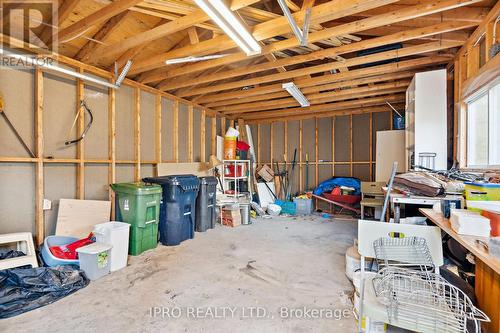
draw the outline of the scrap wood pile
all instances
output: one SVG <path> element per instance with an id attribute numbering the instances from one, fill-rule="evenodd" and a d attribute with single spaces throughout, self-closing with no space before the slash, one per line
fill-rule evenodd
<path id="1" fill-rule="evenodd" d="M 402 174 L 396 175 L 394 179 L 393 188 L 398 191 L 404 193 L 424 196 L 435 197 L 447 193 L 462 193 L 464 190 L 464 183 L 459 180 L 453 179 L 441 173 L 435 173 L 427 171 L 412 171 Z"/>

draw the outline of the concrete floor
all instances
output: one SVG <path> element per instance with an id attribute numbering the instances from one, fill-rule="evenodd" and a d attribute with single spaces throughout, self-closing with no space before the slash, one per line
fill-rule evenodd
<path id="1" fill-rule="evenodd" d="M 355 321 L 352 314 L 350 296 L 353 287 L 344 274 L 344 254 L 356 235 L 356 222 L 352 220 L 333 220 L 315 216 L 304 218 L 275 218 L 271 220 L 259 219 L 251 225 L 232 228 L 219 226 L 205 233 L 196 233 L 195 238 L 175 247 L 160 247 L 136 257 L 129 257 L 129 264 L 126 268 L 93 282 L 87 287 L 51 305 L 0 322 L 1 331 L 46 332 L 92 332 L 96 331 L 119 332 L 319 332 L 355 332 Z M 309 319 L 301 312 L 307 310 L 317 309 L 317 319 Z M 285 318 L 287 314 L 296 318 Z"/>

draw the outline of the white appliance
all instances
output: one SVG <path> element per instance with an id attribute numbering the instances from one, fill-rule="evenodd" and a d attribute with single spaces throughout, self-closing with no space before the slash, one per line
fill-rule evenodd
<path id="1" fill-rule="evenodd" d="M 446 70 L 442 69 L 415 74 L 406 92 L 406 115 L 405 119 L 406 127 L 405 143 L 406 149 L 406 170 L 410 169 L 412 164 L 426 166 L 438 170 L 443 170 L 447 169 L 447 91 Z"/>

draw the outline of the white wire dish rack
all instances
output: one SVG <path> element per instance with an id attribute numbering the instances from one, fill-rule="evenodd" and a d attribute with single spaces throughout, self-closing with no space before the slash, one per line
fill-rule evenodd
<path id="1" fill-rule="evenodd" d="M 378 301 L 386 306 L 389 322 L 405 323 L 415 327 L 418 332 L 441 332 L 445 333 L 468 332 L 468 321 L 469 328 L 474 327 L 475 332 L 480 332 L 480 322 L 490 320 L 483 312 L 474 306 L 471 300 L 459 289 L 449 283 L 438 274 L 425 271 L 418 271 L 393 266 L 381 269 L 372 281 Z"/>
<path id="2" fill-rule="evenodd" d="M 419 332 L 438 332 L 448 333 L 469 332 L 467 328 L 474 328 L 476 332 L 480 332 L 480 321 L 490 321 L 487 316 L 473 305 L 472 301 L 459 289 L 452 285 L 438 274 L 438 267 L 435 267 L 429 248 L 424 238 L 415 236 L 407 237 L 402 234 L 394 233 L 386 237 L 381 237 L 373 242 L 374 251 L 380 269 L 372 282 L 377 300 L 386 307 L 389 323 L 403 324 L 413 327 Z"/>

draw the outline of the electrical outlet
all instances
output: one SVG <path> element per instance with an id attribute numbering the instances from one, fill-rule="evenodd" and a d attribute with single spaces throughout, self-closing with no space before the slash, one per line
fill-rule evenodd
<path id="1" fill-rule="evenodd" d="M 44 199 L 43 202 L 43 210 L 51 210 L 52 208 L 52 201 L 47 199 Z"/>

